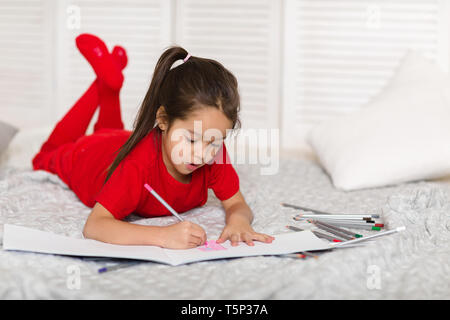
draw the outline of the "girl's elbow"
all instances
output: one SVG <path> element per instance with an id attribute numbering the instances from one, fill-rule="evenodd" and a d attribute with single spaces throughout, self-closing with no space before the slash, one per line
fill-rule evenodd
<path id="1" fill-rule="evenodd" d="M 83 230 L 83 232 L 82 232 L 84 237 L 90 239 L 96 239 L 99 228 L 99 219 L 96 218 L 91 215 L 90 215 L 85 223 Z"/>
<path id="2" fill-rule="evenodd" d="M 93 238 L 93 230 L 92 221 L 89 220 L 91 219 L 88 219 L 85 224 L 83 230 L 82 235 L 83 233 L 84 238 L 91 239 Z"/>
<path id="3" fill-rule="evenodd" d="M 100 231 L 105 220 L 104 218 L 111 219 L 115 219 L 109 211 L 104 208 L 101 204 L 97 203 L 93 208 L 93 209 L 85 223 L 83 230 L 83 237 L 91 239 L 97 239 Z"/>

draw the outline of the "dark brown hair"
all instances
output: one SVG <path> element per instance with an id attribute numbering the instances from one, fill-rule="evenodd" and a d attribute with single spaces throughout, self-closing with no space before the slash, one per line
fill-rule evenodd
<path id="1" fill-rule="evenodd" d="M 171 69 L 175 61 L 184 59 L 188 53 L 185 49 L 179 46 L 172 46 L 165 50 L 157 62 L 149 88 L 144 98 L 133 125 L 133 130 L 129 138 L 119 150 L 117 155 L 112 163 L 107 169 L 106 182 L 120 163 L 149 132 L 154 129 L 157 135 L 161 135 L 161 130 L 156 124 L 157 111 L 160 106 L 164 106 L 168 130 L 176 119 L 184 120 L 195 110 L 201 107 L 215 107 L 222 111 L 233 124 L 233 129 L 240 128 L 241 124 L 239 119 L 240 99 L 237 80 L 234 75 L 221 64 L 215 60 L 192 56 L 185 62 Z"/>

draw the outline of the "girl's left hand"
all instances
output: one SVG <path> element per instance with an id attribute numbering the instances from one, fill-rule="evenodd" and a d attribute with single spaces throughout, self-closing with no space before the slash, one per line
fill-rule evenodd
<path id="1" fill-rule="evenodd" d="M 275 238 L 271 236 L 264 234 L 255 232 L 252 227 L 248 224 L 244 224 L 227 224 L 221 234 L 219 238 L 216 242 L 218 243 L 222 243 L 229 239 L 232 246 L 237 246 L 239 241 L 245 242 L 250 246 L 254 246 L 253 240 L 255 240 L 267 243 L 271 243 Z"/>

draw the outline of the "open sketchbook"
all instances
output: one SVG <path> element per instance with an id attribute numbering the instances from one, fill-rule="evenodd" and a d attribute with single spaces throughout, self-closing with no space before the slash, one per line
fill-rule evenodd
<path id="1" fill-rule="evenodd" d="M 168 264 L 174 266 L 193 262 L 225 258 L 266 255 L 275 255 L 292 253 L 296 252 L 329 249 L 333 247 L 329 243 L 319 238 L 309 231 L 286 233 L 274 235 L 275 239 L 270 243 L 265 243 L 254 241 L 254 246 L 248 246 L 245 242 L 233 247 L 228 240 L 220 245 L 210 240 L 206 245 L 190 249 L 168 249 L 155 246 L 120 245 L 110 244 L 90 239 L 78 239 L 20 226 L 5 224 L 3 236 L 3 249 L 63 255 L 120 258 L 145 260 Z"/>

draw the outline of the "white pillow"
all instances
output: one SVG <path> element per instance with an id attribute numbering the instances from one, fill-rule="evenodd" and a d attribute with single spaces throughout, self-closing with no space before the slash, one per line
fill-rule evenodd
<path id="1" fill-rule="evenodd" d="M 11 141 L 8 147 L 4 153 L 0 155 L 0 167 L 12 167 L 22 169 L 32 169 L 32 159 L 39 150 L 50 134 L 53 129 L 53 126 L 40 126 L 42 127 L 21 128 Z"/>
<path id="2" fill-rule="evenodd" d="M 10 142 L 18 131 L 18 128 L 6 122 L 0 120 L 0 154 L 2 154 L 7 148 Z"/>
<path id="3" fill-rule="evenodd" d="M 345 190 L 351 190 L 389 185 L 412 181 L 437 178 L 450 174 L 450 80 L 436 65 L 418 53 L 409 51 L 403 59 L 395 75 L 384 89 L 362 109 L 350 114 L 327 120 L 315 127 L 308 133 L 307 140 L 316 154 L 321 164 L 329 174 L 335 187 Z"/>

